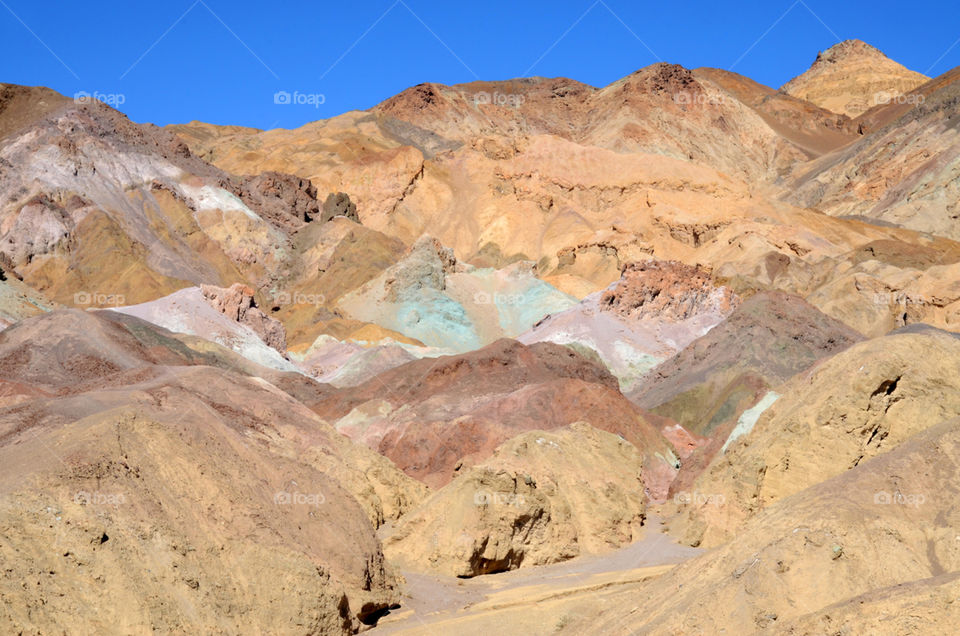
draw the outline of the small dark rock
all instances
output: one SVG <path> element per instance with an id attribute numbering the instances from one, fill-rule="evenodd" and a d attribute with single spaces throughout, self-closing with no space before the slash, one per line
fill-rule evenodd
<path id="1" fill-rule="evenodd" d="M 351 201 L 348 194 L 341 192 L 329 194 L 322 206 L 321 222 L 326 222 L 337 216 L 344 216 L 347 218 L 359 223 L 356 204 Z"/>

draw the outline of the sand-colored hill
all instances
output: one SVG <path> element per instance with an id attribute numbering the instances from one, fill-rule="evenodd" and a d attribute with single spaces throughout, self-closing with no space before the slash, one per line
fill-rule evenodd
<path id="1" fill-rule="evenodd" d="M 958 518 L 956 499 L 960 436 L 957 420 L 940 424 L 914 436 L 889 453 L 860 463 L 857 467 L 771 505 L 747 523 L 728 543 L 672 566 L 649 567 L 647 559 L 665 547 L 654 548 L 648 540 L 624 550 L 617 571 L 594 575 L 590 561 L 570 562 L 555 576 L 547 573 L 520 586 L 512 582 L 530 571 L 522 569 L 486 584 L 497 591 L 456 600 L 465 607 L 393 621 L 389 617 L 378 631 L 387 634 L 421 635 L 450 632 L 480 636 L 495 630 L 534 634 L 704 634 L 708 633 L 771 634 L 877 633 L 891 636 L 920 631 L 951 633 L 958 613 L 954 594 L 960 557 L 955 529 Z M 451 602 L 443 586 L 434 584 L 429 590 Z"/>
<path id="2" fill-rule="evenodd" d="M 714 546 L 735 536 L 745 520 L 776 501 L 844 472 L 870 458 L 891 451 L 913 434 L 960 415 L 960 339 L 936 329 L 892 335 L 858 343 L 775 389 L 778 396 L 724 452 L 717 455 L 692 486 L 693 490 L 723 497 L 724 506 L 700 502 L 685 507 L 673 528 L 692 544 Z"/>
<path id="3" fill-rule="evenodd" d="M 749 522 L 727 544 L 679 566 L 628 594 L 621 595 L 621 610 L 571 621 L 568 634 L 589 626 L 598 633 L 626 634 L 639 632 L 653 634 L 737 632 L 742 633 L 832 633 L 846 624 L 851 633 L 900 634 L 915 629 L 940 633 L 951 633 L 957 610 L 948 594 L 960 563 L 956 526 L 960 512 L 955 495 L 960 457 L 960 429 L 956 421 L 941 423 L 915 436 L 887 454 L 863 462 L 847 472 L 780 501 Z M 644 598 L 642 605 L 627 602 L 627 598 Z M 917 610 L 901 615 L 899 609 Z"/>
<path id="4" fill-rule="evenodd" d="M 888 103 L 918 87 L 929 79 L 922 74 L 912 71 L 888 58 L 881 51 L 859 40 L 848 40 L 837 44 L 819 54 L 810 69 L 781 87 L 781 91 L 840 114 L 855 117 L 877 105 Z"/>

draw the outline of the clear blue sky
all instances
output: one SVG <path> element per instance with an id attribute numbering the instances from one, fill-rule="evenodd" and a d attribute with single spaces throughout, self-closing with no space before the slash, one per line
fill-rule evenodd
<path id="1" fill-rule="evenodd" d="M 80 91 L 123 96 L 120 108 L 135 121 L 165 124 L 194 120 L 261 127 L 292 127 L 354 109 L 365 109 L 414 84 L 429 81 L 447 84 L 528 76 L 566 76 L 600 87 L 660 59 L 689 67 L 708 66 L 729 68 L 775 88 L 807 68 L 818 52 L 845 38 L 861 38 L 910 68 L 935 76 L 960 64 L 960 4 L 957 0 L 871 1 L 802 0 L 688 1 L 655 2 L 628 0 L 429 2 L 425 0 L 316 1 L 176 0 L 105 0 L 90 2 L 0 0 L 0 82 L 48 86 L 70 96 Z M 299 92 L 301 104 L 275 104 L 276 91 Z"/>

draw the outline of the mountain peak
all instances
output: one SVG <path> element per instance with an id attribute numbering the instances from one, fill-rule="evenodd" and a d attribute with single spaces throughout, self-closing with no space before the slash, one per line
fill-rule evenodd
<path id="1" fill-rule="evenodd" d="M 850 58 L 863 57 L 872 57 L 879 58 L 893 62 L 883 52 L 869 44 L 858 39 L 851 39 L 837 43 L 825 51 L 819 53 L 814 63 L 823 62 L 837 63 L 842 62 Z"/>
<path id="2" fill-rule="evenodd" d="M 788 94 L 840 114 L 856 117 L 892 96 L 904 94 L 926 82 L 929 78 L 911 70 L 892 60 L 878 49 L 860 40 L 850 39 L 836 44 L 825 51 L 820 52 L 809 69 L 783 86 L 781 90 Z"/>

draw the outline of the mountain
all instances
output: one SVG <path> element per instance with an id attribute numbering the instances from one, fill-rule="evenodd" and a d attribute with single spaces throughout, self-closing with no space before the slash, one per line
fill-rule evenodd
<path id="1" fill-rule="evenodd" d="M 0 562 L 0 632 L 357 633 L 376 626 L 377 633 L 900 633 L 949 631 L 957 616 L 957 432 L 960 407 L 960 231 L 957 224 L 959 71 L 929 79 L 902 68 L 865 43 L 849 40 L 821 54 L 811 69 L 778 91 L 732 72 L 657 62 L 601 87 L 562 77 L 415 85 L 375 105 L 286 131 L 192 123 L 163 127 L 137 123 L 95 98 L 68 98 L 42 87 L 0 85 Z"/>
<path id="2" fill-rule="evenodd" d="M 798 168 L 794 174 L 792 193 L 788 198 L 798 204 L 817 208 L 831 215 L 860 217 L 878 223 L 888 223 L 957 240 L 960 236 L 960 212 L 956 176 L 960 170 L 960 142 L 957 137 L 960 117 L 960 71 L 956 69 L 908 91 L 900 102 L 877 107 L 863 116 L 864 127 L 871 132 L 855 143 Z"/>
<path id="3" fill-rule="evenodd" d="M 25 87 L 9 84 L 0 84 L 0 139 L 5 137 L 26 127 L 38 119 L 68 104 L 72 100 L 46 87 Z"/>
<path id="4" fill-rule="evenodd" d="M 812 157 L 847 144 L 856 138 L 857 128 L 849 117 L 831 111 L 799 98 L 763 85 L 743 76 L 726 70 L 710 68 L 700 68 L 693 71 L 695 76 L 706 79 L 721 87 L 738 100 L 755 111 L 773 130 Z"/>
<path id="5" fill-rule="evenodd" d="M 448 86 L 428 84 L 413 87 L 365 112 L 353 112 L 291 130 L 261 131 L 193 124 L 170 128 L 223 169 L 243 174 L 275 169 L 309 176 L 321 189 L 349 191 L 363 226 L 412 245 L 426 233 L 453 250 L 458 263 L 500 269 L 521 261 L 535 263 L 537 277 L 579 300 L 616 282 L 626 264 L 653 259 L 706 267 L 717 282 L 748 294 L 767 288 L 796 295 L 867 335 L 878 335 L 905 322 L 898 303 L 878 304 L 877 296 L 927 298 L 918 285 L 932 264 L 926 258 L 889 261 L 888 253 L 944 252 L 947 265 L 955 244 L 906 230 L 928 231 L 928 226 L 869 223 L 838 209 L 831 219 L 807 207 L 826 192 L 819 180 L 806 185 L 799 180 L 877 134 L 878 123 L 865 123 L 863 136 L 856 121 L 728 72 L 708 68 L 692 71 L 663 64 L 642 69 L 606 87 L 596 88 L 565 79 L 538 78 Z M 906 321 L 949 326 L 956 296 L 909 305 Z M 353 295 L 354 319 L 381 321 L 364 295 Z M 395 321 L 383 326 L 403 332 Z M 863 258 L 872 248 L 878 259 Z"/>
<path id="6" fill-rule="evenodd" d="M 245 184 L 192 156 L 188 148 L 171 133 L 151 126 L 139 126 L 99 101 L 56 100 L 56 105 L 6 137 L 0 153 L 0 186 L 7 195 L 0 206 L 4 229 L 0 244 L 4 260 L 28 283 L 59 302 L 74 304 L 76 293 L 140 303 L 193 284 L 265 281 L 283 259 L 283 232 L 253 211 L 241 198 Z M 34 89 L 8 87 L 4 91 L 20 94 L 15 101 L 36 100 Z M 266 201 L 247 195 L 247 201 L 267 216 Z M 295 189 L 305 186 L 294 179 L 288 184 Z M 286 200 L 273 202 L 286 209 Z"/>
<path id="7" fill-rule="evenodd" d="M 799 298 L 779 292 L 761 292 L 747 299 L 720 323 L 673 356 L 652 369 L 625 394 L 641 408 L 676 422 L 688 433 L 706 438 L 684 458 L 679 472 L 670 489 L 674 493 L 689 492 L 697 478 L 718 453 L 723 453 L 738 438 L 751 430 L 757 419 L 781 396 L 777 393 L 781 384 L 822 360 L 829 359 L 864 338 L 841 322 L 827 316 Z"/>
<path id="8" fill-rule="evenodd" d="M 856 39 L 841 42 L 818 54 L 816 59 L 807 71 L 791 80 L 780 88 L 782 92 L 817 105 L 834 112 L 851 117 L 857 117 L 873 107 L 895 101 L 927 81 L 926 76 L 908 69 L 885 56 L 880 50 Z"/>
<path id="9" fill-rule="evenodd" d="M 738 417 L 746 407 L 752 407 L 771 387 L 781 384 L 821 359 L 831 357 L 862 339 L 860 334 L 820 312 L 801 299 L 778 292 L 761 292 L 746 300 L 720 323 L 672 357 L 656 367 L 627 395 L 638 405 L 680 422 L 688 429 L 699 434 L 712 434 L 718 426 Z"/>
<path id="10" fill-rule="evenodd" d="M 891 636 L 925 630 L 949 634 L 958 616 L 955 595 L 958 585 L 955 525 L 959 515 L 954 497 L 937 495 L 955 490 L 960 448 L 960 425 L 952 419 L 913 436 L 890 452 L 863 462 L 851 470 L 777 502 L 747 522 L 732 540 L 711 550 L 685 555 L 680 565 L 649 558 L 671 553 L 668 542 L 647 538 L 606 558 L 580 559 L 575 568 L 544 566 L 539 576 L 524 575 L 525 569 L 498 575 L 486 585 L 476 579 L 425 578 L 416 589 L 442 599 L 439 610 L 388 617 L 378 629 L 389 634 L 488 633 L 492 630 L 542 634 L 604 634 L 755 633 L 820 634 L 869 632 Z"/>
<path id="11" fill-rule="evenodd" d="M 713 328 L 732 312 L 741 300 L 728 289 L 714 284 L 707 270 L 674 262 L 650 261 L 625 265 L 619 280 L 606 289 L 589 295 L 577 305 L 561 312 L 549 314 L 517 339 L 526 344 L 537 342 L 555 342 L 598 357 L 617 378 L 623 391 L 628 391 L 655 366 Z"/>

